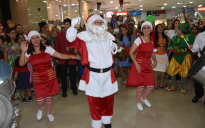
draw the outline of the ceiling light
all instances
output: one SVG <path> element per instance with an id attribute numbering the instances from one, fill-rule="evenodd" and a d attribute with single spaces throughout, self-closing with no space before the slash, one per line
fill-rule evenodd
<path id="1" fill-rule="evenodd" d="M 164 5 L 167 5 L 167 3 L 164 3 Z"/>
<path id="2" fill-rule="evenodd" d="M 164 9 L 164 7 L 161 7 L 161 9 Z"/>
<path id="3" fill-rule="evenodd" d="M 65 3 L 63 6 L 67 6 Z"/>
<path id="4" fill-rule="evenodd" d="M 140 7 L 143 7 L 143 5 L 140 5 Z"/>
<path id="5" fill-rule="evenodd" d="M 122 10 L 117 10 L 120 12 Z"/>
<path id="6" fill-rule="evenodd" d="M 95 10 L 97 10 L 96 8 Z"/>
<path id="7" fill-rule="evenodd" d="M 57 1 L 59 0 L 54 0 Z"/>
<path id="8" fill-rule="evenodd" d="M 185 7 L 187 6 L 182 6 Z"/>
<path id="9" fill-rule="evenodd" d="M 143 0 L 138 0 L 141 1 Z"/>
<path id="10" fill-rule="evenodd" d="M 46 3 L 48 1 L 42 1 Z"/>
<path id="11" fill-rule="evenodd" d="M 63 12 L 66 13 L 66 11 Z"/>
<path id="12" fill-rule="evenodd" d="M 77 10 L 74 11 L 77 12 Z"/>
<path id="13" fill-rule="evenodd" d="M 58 16 L 57 14 L 56 16 Z"/>
<path id="14" fill-rule="evenodd" d="M 82 2 L 84 2 L 83 0 Z"/>
<path id="15" fill-rule="evenodd" d="M 72 6 L 75 6 L 74 2 L 73 4 L 72 2 Z"/>
<path id="16" fill-rule="evenodd" d="M 30 13 L 29 15 L 31 15 Z"/>
<path id="17" fill-rule="evenodd" d="M 204 5 L 198 5 L 198 7 L 202 7 Z"/>
<path id="18" fill-rule="evenodd" d="M 110 3 L 113 3 L 113 1 L 110 1 Z"/>
<path id="19" fill-rule="evenodd" d="M 102 13 L 102 11 L 99 12 Z"/>
<path id="20" fill-rule="evenodd" d="M 61 2 L 60 0 L 59 2 Z"/>
<path id="21" fill-rule="evenodd" d="M 68 15 L 69 15 L 69 14 L 68 13 Z"/>
<path id="22" fill-rule="evenodd" d="M 115 7 L 115 9 L 118 9 L 118 7 Z"/>
<path id="23" fill-rule="evenodd" d="M 44 18 L 43 20 L 45 20 Z"/>
<path id="24" fill-rule="evenodd" d="M 51 7 L 46 7 L 49 9 Z"/>
<path id="25" fill-rule="evenodd" d="M 139 9 L 142 10 L 144 9 Z"/>
<path id="26" fill-rule="evenodd" d="M 176 3 L 178 4 L 182 4 L 182 2 L 178 2 L 180 3 Z"/>
<path id="27" fill-rule="evenodd" d="M 83 12 L 82 14 L 84 14 Z"/>
<path id="28" fill-rule="evenodd" d="M 188 3 L 192 3 L 194 2 L 190 2 Z"/>
<path id="29" fill-rule="evenodd" d="M 176 8 L 176 6 L 172 6 L 172 8 Z"/>

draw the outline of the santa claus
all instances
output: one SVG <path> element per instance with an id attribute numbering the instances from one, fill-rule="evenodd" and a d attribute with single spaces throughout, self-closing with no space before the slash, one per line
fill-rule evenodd
<path id="1" fill-rule="evenodd" d="M 106 31 L 108 27 L 107 26 L 107 22 L 99 15 L 95 14 L 88 17 L 86 24 L 86 31 L 77 34 L 77 30 L 75 28 L 76 25 L 80 23 L 80 18 L 73 19 L 70 27 L 67 31 L 66 37 L 69 42 L 68 43 L 69 47 L 76 48 L 78 49 L 81 55 L 81 61 L 82 65 L 85 65 L 85 70 L 80 81 L 79 90 L 85 91 L 90 109 L 92 119 L 91 124 L 93 128 L 101 128 L 103 122 L 105 128 L 111 128 L 111 119 L 113 114 L 114 96 L 113 94 L 118 91 L 118 85 L 112 68 L 113 60 L 113 54 L 117 54 L 117 45 L 113 42 L 115 39 L 113 35 Z"/>

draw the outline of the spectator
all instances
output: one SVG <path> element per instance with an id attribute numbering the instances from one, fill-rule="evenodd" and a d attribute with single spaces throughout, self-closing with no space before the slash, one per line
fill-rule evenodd
<path id="1" fill-rule="evenodd" d="M 129 24 L 131 21 L 134 25 L 135 24 L 133 20 L 132 21 L 131 16 L 127 16 L 127 19 L 124 23 L 124 25 Z"/>
<path id="2" fill-rule="evenodd" d="M 23 26 L 21 24 L 17 24 L 16 26 L 15 24 L 15 28 L 16 34 L 23 34 L 23 36 L 24 36 L 25 39 L 28 40 L 27 36 L 25 35 L 23 33 Z"/>
<path id="3" fill-rule="evenodd" d="M 69 59 L 65 60 L 59 59 L 59 66 L 61 73 L 61 81 L 63 94 L 62 95 L 65 99 L 67 96 L 67 68 L 69 68 L 69 75 L 71 84 L 71 88 L 73 92 L 73 95 L 77 95 L 78 94 L 76 84 L 76 65 L 77 61 L 75 60 Z M 64 19 L 64 23 L 63 21 L 65 31 L 63 31 L 57 34 L 57 38 L 56 43 L 57 41 L 57 47 L 56 51 L 58 51 L 60 53 L 71 55 L 75 55 L 77 54 L 73 51 L 76 49 L 72 48 L 69 48 L 67 44 L 66 35 L 67 30 L 71 25 L 71 20 L 67 18 L 68 19 Z"/>
<path id="4" fill-rule="evenodd" d="M 21 44 L 22 41 L 26 41 L 25 37 L 22 33 L 18 33 L 16 36 L 16 41 L 17 39 L 20 44 Z"/>

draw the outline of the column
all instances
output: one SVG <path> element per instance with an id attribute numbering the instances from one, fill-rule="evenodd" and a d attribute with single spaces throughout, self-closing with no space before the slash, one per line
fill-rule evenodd
<path id="1" fill-rule="evenodd" d="M 68 9 L 69 19 L 71 19 L 71 0 L 68 0 Z"/>
<path id="2" fill-rule="evenodd" d="M 172 15 L 173 17 L 171 10 L 166 10 L 166 21 L 168 19 L 172 19 Z"/>
<path id="3" fill-rule="evenodd" d="M 147 15 L 147 11 L 142 11 L 141 14 L 141 21 L 146 21 Z"/>
<path id="4" fill-rule="evenodd" d="M 84 16 L 83 11 L 83 4 L 82 0 L 79 0 L 79 12 L 81 20 L 81 22 L 80 26 L 81 26 L 85 23 L 82 21 L 84 21 L 83 17 L 84 19 L 83 14 Z"/>
<path id="5" fill-rule="evenodd" d="M 83 3 L 84 20 L 84 24 L 85 24 L 87 19 L 90 15 L 94 14 L 94 7 L 93 2 L 89 2 L 91 1 L 87 2 L 89 1 Z M 92 12 L 88 12 L 89 9 L 93 9 L 93 11 Z"/>

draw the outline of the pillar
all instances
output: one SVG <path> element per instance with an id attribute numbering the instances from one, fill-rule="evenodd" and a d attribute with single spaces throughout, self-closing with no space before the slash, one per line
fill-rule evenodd
<path id="1" fill-rule="evenodd" d="M 69 19 L 71 19 L 71 14 L 72 16 L 71 11 L 71 0 L 68 0 L 68 9 Z"/>
<path id="2" fill-rule="evenodd" d="M 146 21 L 147 15 L 147 11 L 142 11 L 141 14 L 141 21 Z"/>
<path id="3" fill-rule="evenodd" d="M 94 14 L 94 7 L 93 2 L 87 1 L 88 2 L 84 2 L 83 5 L 84 19 L 84 24 L 85 24 L 87 19 L 90 15 Z M 93 11 L 92 12 L 88 12 L 89 9 L 93 9 Z"/>

